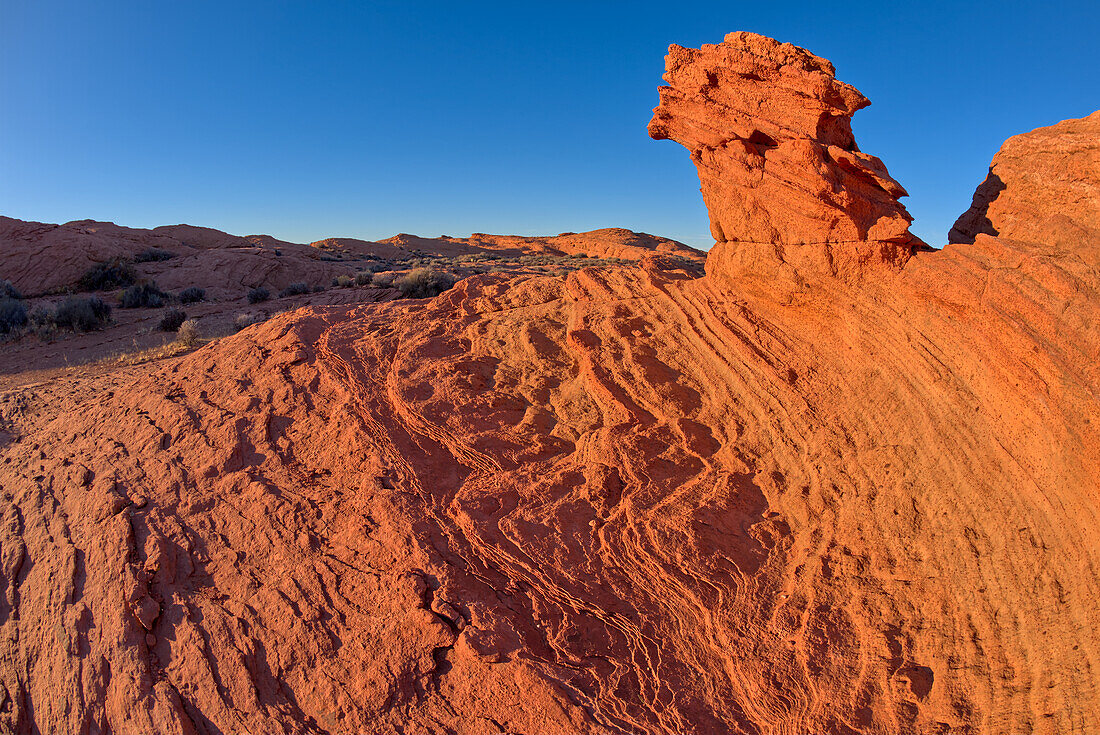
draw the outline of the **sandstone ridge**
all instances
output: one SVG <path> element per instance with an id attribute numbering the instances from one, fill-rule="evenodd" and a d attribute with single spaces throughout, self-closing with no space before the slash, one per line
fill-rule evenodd
<path id="1" fill-rule="evenodd" d="M 55 225 L 0 216 L 0 278 L 10 280 L 26 296 L 61 292 L 72 288 L 81 274 L 98 263 L 114 259 L 131 259 L 152 248 L 174 256 L 169 262 L 137 263 L 139 274 L 170 290 L 199 285 L 212 295 L 227 296 L 248 288 L 263 287 L 276 291 L 294 282 L 327 283 L 332 277 L 355 274 L 354 259 L 363 257 L 388 259 L 490 255 L 584 255 L 638 259 L 655 252 L 700 260 L 701 252 L 666 238 L 615 228 L 550 236 L 507 236 L 476 234 L 469 238 L 451 237 L 426 238 L 403 234 L 379 241 L 331 237 L 308 244 L 286 242 L 267 235 L 236 236 L 215 229 L 188 225 L 163 226 L 152 229 L 129 228 L 109 222 L 82 220 Z"/>
<path id="2" fill-rule="evenodd" d="M 1095 257 L 1100 236 L 1100 140 L 1100 110 L 1085 118 L 1065 121 L 1010 138 L 993 158 L 987 178 L 975 192 L 973 204 L 957 221 L 949 234 L 950 242 L 973 242 L 978 235 L 986 234 L 1028 243 L 1048 252 L 1070 251 Z"/>

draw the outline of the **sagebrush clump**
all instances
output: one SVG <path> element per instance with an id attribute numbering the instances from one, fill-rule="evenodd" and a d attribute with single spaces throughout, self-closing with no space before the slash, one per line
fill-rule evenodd
<path id="1" fill-rule="evenodd" d="M 262 314 L 248 313 L 240 313 L 235 316 L 234 325 L 235 331 L 238 332 L 254 324 L 260 323 L 266 319 Z"/>
<path id="2" fill-rule="evenodd" d="M 371 281 L 371 286 L 378 288 L 388 288 L 392 286 L 395 278 L 396 273 L 390 272 L 380 272 L 373 274 Z"/>
<path id="3" fill-rule="evenodd" d="M 311 293 L 311 289 L 305 282 L 298 282 L 290 284 L 279 293 L 279 297 L 283 298 L 291 296 L 302 295 Z"/>
<path id="4" fill-rule="evenodd" d="M 452 274 L 444 272 L 432 270 L 428 268 L 417 268 L 394 280 L 393 285 L 407 298 L 424 298 L 433 297 L 453 286 L 456 280 Z"/>
<path id="5" fill-rule="evenodd" d="M 186 347 L 193 347 L 197 345 L 201 339 L 201 334 L 198 328 L 198 321 L 195 319 L 190 319 L 183 322 L 179 327 L 177 333 L 177 342 Z"/>
<path id="6" fill-rule="evenodd" d="M 250 290 L 247 295 L 247 299 L 250 304 L 254 304 L 266 301 L 270 299 L 270 293 L 266 288 L 258 287 Z"/>
<path id="7" fill-rule="evenodd" d="M 183 310 L 175 308 L 168 308 L 165 312 L 158 326 L 159 331 L 172 332 L 177 332 L 180 328 L 187 318 L 186 314 Z"/>
<path id="8" fill-rule="evenodd" d="M 8 334 L 12 332 L 23 328 L 28 322 L 28 316 L 26 306 L 18 300 L 5 297 L 0 297 L 0 334 Z"/>
<path id="9" fill-rule="evenodd" d="M 112 307 L 98 297 L 69 297 L 56 308 L 52 315 L 52 322 L 57 329 L 67 329 L 74 332 L 84 332 L 101 329 L 110 322 Z"/>
<path id="10" fill-rule="evenodd" d="M 166 261 L 175 257 L 175 253 L 162 250 L 158 248 L 149 248 L 137 254 L 133 260 L 138 263 Z"/>
<path id="11" fill-rule="evenodd" d="M 80 290 L 91 291 L 111 290 L 126 287 L 134 283 L 137 277 L 135 270 L 130 263 L 120 258 L 116 258 L 98 263 L 89 269 L 78 279 L 77 286 Z"/>
<path id="12" fill-rule="evenodd" d="M 4 298 L 16 300 L 23 300 L 23 294 L 8 280 L 2 280 L 0 283 L 0 298 Z"/>
<path id="13" fill-rule="evenodd" d="M 205 300 L 205 290 L 202 288 L 193 286 L 184 289 L 179 293 L 178 298 L 180 302 L 186 304 L 200 302 Z"/>
<path id="14" fill-rule="evenodd" d="M 158 308 L 163 306 L 167 294 L 161 291 L 154 282 L 140 285 L 134 285 L 126 289 L 123 293 L 120 300 L 120 306 L 125 309 L 138 308 Z"/>
<path id="15" fill-rule="evenodd" d="M 54 317 L 54 311 L 44 306 L 39 306 L 30 312 L 29 317 L 29 328 L 33 332 L 41 339 L 49 339 L 57 329 L 57 327 Z"/>

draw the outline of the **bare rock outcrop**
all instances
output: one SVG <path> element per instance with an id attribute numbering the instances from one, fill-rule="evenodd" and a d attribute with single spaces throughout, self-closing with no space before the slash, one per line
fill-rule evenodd
<path id="1" fill-rule="evenodd" d="M 146 229 L 124 227 L 113 223 L 84 220 L 58 224 L 25 221 L 0 216 L 0 278 L 11 280 L 20 291 L 29 296 L 60 292 L 74 287 L 81 275 L 97 264 L 114 259 L 131 259 L 146 250 L 159 250 L 174 257 L 170 262 L 137 264 L 141 277 L 155 279 L 160 286 L 173 290 L 190 286 L 204 287 L 211 294 L 226 295 L 257 286 L 280 289 L 295 281 L 326 282 L 335 275 L 348 271 L 348 267 L 321 261 L 319 252 L 307 246 L 284 242 L 266 235 L 234 236 L 211 228 L 177 225 Z"/>
<path id="2" fill-rule="evenodd" d="M 904 259 L 920 241 L 907 230 L 912 218 L 898 199 L 907 194 L 877 157 L 859 151 L 851 129 L 851 115 L 871 103 L 857 89 L 836 79 L 833 64 L 797 46 L 747 32 L 727 34 L 723 43 L 695 49 L 672 45 L 666 58 L 665 86 L 659 88 L 660 102 L 648 127 L 651 138 L 676 140 L 688 149 L 697 168 L 719 255 L 728 255 L 722 243 L 761 243 L 779 246 L 811 246 L 820 255 L 822 247 L 847 243 L 884 244 L 888 260 Z"/>
<path id="3" fill-rule="evenodd" d="M 1068 250 L 1096 256 L 1096 243 L 1100 242 L 1100 110 L 1084 118 L 1068 120 L 1009 138 L 993 158 L 987 178 L 975 192 L 972 205 L 956 222 L 949 234 L 949 242 L 971 244 L 980 233 L 1038 245 L 1044 249 Z"/>

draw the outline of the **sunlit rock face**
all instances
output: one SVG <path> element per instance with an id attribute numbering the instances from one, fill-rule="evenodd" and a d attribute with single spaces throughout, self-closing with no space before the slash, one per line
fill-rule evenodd
<path id="1" fill-rule="evenodd" d="M 1035 245 L 1051 251 L 1072 251 L 1096 259 L 1100 240 L 1100 110 L 1084 118 L 1068 120 L 1009 138 L 994 157 L 987 178 L 975 193 L 972 206 L 956 222 L 949 235 L 952 243 L 971 243 L 981 233 Z"/>
<path id="2" fill-rule="evenodd" d="M 759 243 L 779 246 L 860 244 L 864 253 L 873 251 L 891 262 L 903 261 L 920 241 L 907 230 L 912 219 L 898 199 L 907 194 L 877 157 L 859 151 L 851 130 L 851 115 L 871 103 L 857 89 L 836 79 L 832 63 L 796 46 L 745 31 L 727 35 L 722 43 L 694 49 L 672 45 L 666 58 L 665 86 L 659 88 L 660 102 L 648 127 L 652 138 L 676 140 L 688 149 L 697 167 L 715 243 Z M 819 247 L 811 248 L 821 257 L 830 257 Z M 726 255 L 730 248 L 718 247 L 719 254 Z"/>

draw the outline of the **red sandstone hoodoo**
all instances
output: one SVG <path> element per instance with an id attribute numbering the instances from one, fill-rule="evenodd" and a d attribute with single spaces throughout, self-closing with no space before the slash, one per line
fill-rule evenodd
<path id="1" fill-rule="evenodd" d="M 907 230 L 912 219 L 898 199 L 908 194 L 889 174 L 879 158 L 860 152 L 851 130 L 851 115 L 871 103 L 855 88 L 836 79 L 833 64 L 801 48 L 752 33 L 741 32 L 728 34 L 723 43 L 692 49 L 671 45 L 666 61 L 665 86 L 660 88 L 660 102 L 648 127 L 653 139 L 672 139 L 687 147 L 698 170 L 715 242 L 749 242 L 788 245 L 877 241 L 913 246 L 920 241 Z"/>

